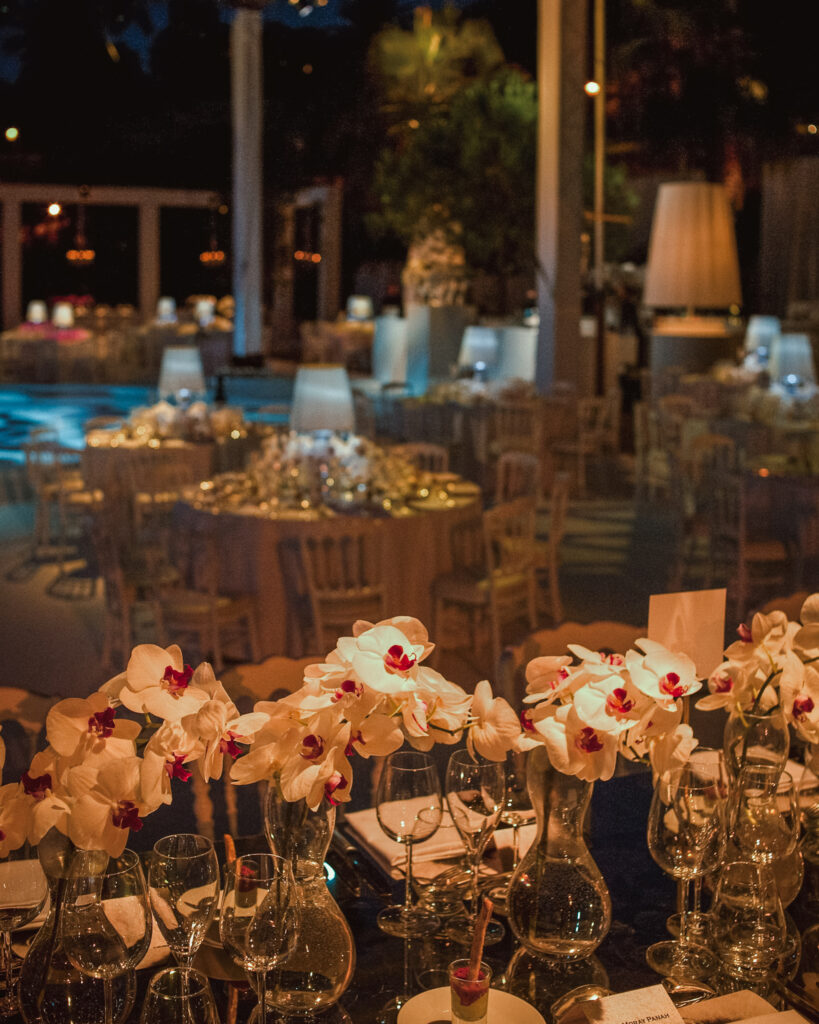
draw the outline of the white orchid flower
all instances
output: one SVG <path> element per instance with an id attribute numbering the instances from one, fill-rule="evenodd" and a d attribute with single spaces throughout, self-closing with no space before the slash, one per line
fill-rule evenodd
<path id="1" fill-rule="evenodd" d="M 6 858 L 10 852 L 18 849 L 26 842 L 31 825 L 31 804 L 21 793 L 18 783 L 8 783 L 0 788 L 0 858 Z"/>
<path id="2" fill-rule="evenodd" d="M 666 803 L 670 803 L 679 781 L 680 775 L 692 752 L 699 744 L 690 725 L 680 723 L 674 728 L 650 739 L 648 746 L 655 785 L 659 783 L 663 790 L 663 798 Z"/>
<path id="3" fill-rule="evenodd" d="M 107 695 L 96 691 L 87 698 L 70 698 L 60 701 L 49 710 L 46 719 L 46 734 L 49 742 L 59 756 L 88 763 L 101 756 L 133 756 L 136 752 L 135 741 L 142 729 L 138 723 L 122 719 L 116 719 L 116 713 Z"/>
<path id="4" fill-rule="evenodd" d="M 185 766 L 200 757 L 204 751 L 203 744 L 180 723 L 165 721 L 151 738 L 146 746 L 142 759 L 141 780 L 142 791 L 146 802 L 151 805 L 172 802 L 172 779 L 177 778 L 184 782 L 189 781 L 192 773 Z"/>
<path id="5" fill-rule="evenodd" d="M 174 644 L 166 650 L 154 644 L 143 644 L 134 648 L 126 670 L 127 684 L 119 692 L 120 701 L 132 711 L 149 713 L 165 720 L 178 721 L 186 715 L 194 714 L 200 705 L 208 699 L 209 694 L 194 684 L 194 674 L 192 668 L 184 663 L 181 650 Z"/>
<path id="6" fill-rule="evenodd" d="M 574 707 L 580 719 L 596 731 L 610 733 L 616 736 L 634 726 L 649 708 L 654 706 L 654 702 L 637 688 L 628 676 L 611 675 L 587 684 L 574 694 Z"/>
<path id="7" fill-rule="evenodd" d="M 660 644 L 646 639 L 639 639 L 636 645 L 646 653 L 641 656 L 637 651 L 631 650 L 625 656 L 627 670 L 632 681 L 640 691 L 660 704 L 673 710 L 677 701 L 698 691 L 701 687 L 701 682 L 697 679 L 695 663 L 684 654 L 670 652 Z"/>
<path id="8" fill-rule="evenodd" d="M 554 714 L 540 719 L 533 724 L 542 737 L 552 765 L 559 771 L 576 776 L 585 781 L 608 780 L 614 773 L 618 749 L 617 738 L 608 733 L 598 732 L 581 721 L 572 703 L 557 708 Z"/>
<path id="9" fill-rule="evenodd" d="M 203 779 L 221 778 L 225 754 L 235 761 L 242 752 L 238 744 L 248 744 L 252 735 L 268 722 L 267 714 L 254 712 L 239 716 L 237 707 L 225 695 L 223 699 L 218 698 L 205 701 L 195 714 L 182 719 L 182 725 L 201 739 L 204 749 L 200 762 Z"/>
<path id="10" fill-rule="evenodd" d="M 143 804 L 141 789 L 141 762 L 139 757 L 117 758 L 103 769 L 83 765 L 70 769 L 67 786 L 75 799 L 68 822 L 68 837 L 82 849 L 102 849 L 114 858 L 120 856 L 127 842 L 130 831 L 139 831 L 142 827 L 142 815 L 155 808 Z"/>
<path id="11" fill-rule="evenodd" d="M 412 692 L 416 689 L 416 665 L 427 652 L 424 644 L 412 644 L 403 632 L 391 625 L 375 626 L 356 637 L 341 638 L 337 649 L 341 656 L 350 663 L 358 678 L 367 686 L 380 693 L 395 695 Z"/>
<path id="12" fill-rule="evenodd" d="M 804 665 L 795 654 L 791 654 L 784 663 L 780 685 L 780 699 L 787 721 L 794 725 L 799 735 L 811 744 L 819 742 L 819 672 L 813 664 Z"/>
<path id="13" fill-rule="evenodd" d="M 513 749 L 515 742 L 521 733 L 521 725 L 517 715 L 505 699 L 493 696 L 491 684 L 486 680 L 482 680 L 476 686 L 471 706 L 472 723 L 467 734 L 467 748 L 474 759 L 476 751 L 488 760 L 503 761 L 508 751 Z"/>
<path id="14" fill-rule="evenodd" d="M 526 666 L 525 675 L 527 681 L 525 703 L 531 703 L 545 699 L 554 700 L 563 695 L 567 695 L 570 690 L 572 680 L 570 668 L 572 661 L 571 656 L 541 656 L 530 660 Z"/>
<path id="15" fill-rule="evenodd" d="M 697 701 L 696 708 L 702 710 L 712 710 L 718 708 L 729 710 L 735 707 L 749 706 L 753 701 L 753 691 L 749 683 L 748 673 L 741 663 L 728 660 L 720 664 L 711 674 L 707 682 L 709 693 Z"/>

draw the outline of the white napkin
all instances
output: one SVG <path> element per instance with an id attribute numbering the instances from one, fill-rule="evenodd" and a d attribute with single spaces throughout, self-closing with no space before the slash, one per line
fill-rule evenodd
<path id="1" fill-rule="evenodd" d="M 348 813 L 345 817 L 345 822 L 365 850 L 387 871 L 394 877 L 401 877 L 399 867 L 406 862 L 406 847 L 388 838 L 379 825 L 375 807 L 366 810 Z M 465 847 L 452 821 L 448 811 L 444 810 L 441 826 L 429 839 L 415 845 L 413 849 L 413 862 L 444 860 L 460 856 L 465 852 Z"/>

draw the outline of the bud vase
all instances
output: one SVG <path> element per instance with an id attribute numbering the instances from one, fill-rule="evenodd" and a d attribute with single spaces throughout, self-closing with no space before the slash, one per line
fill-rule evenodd
<path id="1" fill-rule="evenodd" d="M 607 935 L 611 922 L 611 901 L 607 886 L 585 843 L 583 827 L 594 784 L 557 771 L 551 764 L 545 747 L 539 746 L 529 751 L 527 765 L 528 787 L 537 822 L 536 838 L 512 876 L 508 893 L 509 922 L 514 934 L 529 951 L 538 955 L 566 960 L 575 960 L 589 956 Z"/>
<path id="2" fill-rule="evenodd" d="M 38 844 L 38 856 L 49 886 L 49 907 L 46 919 L 30 945 L 20 970 L 19 993 L 20 1011 L 26 1024 L 98 1024 L 103 1020 L 105 1000 L 104 982 L 81 973 L 71 962 L 66 952 L 72 937 L 63 931 L 62 899 L 70 873 L 72 855 L 76 847 L 68 839 L 53 827 Z M 136 993 L 135 972 L 129 971 L 113 979 L 113 1020 L 119 1023 L 126 1020 L 133 1006 Z"/>
<path id="3" fill-rule="evenodd" d="M 265 817 L 267 839 L 272 852 L 287 859 L 291 864 L 296 883 L 300 890 L 302 913 L 295 949 L 275 975 L 270 986 L 269 1004 L 284 1014 L 300 1017 L 318 1013 L 337 1002 L 349 985 L 355 968 L 355 947 L 351 929 L 327 887 L 323 865 L 335 823 L 335 808 L 325 797 L 317 810 L 312 812 L 304 800 L 289 802 L 284 799 L 277 781 L 273 780 L 269 785 Z"/>
<path id="4" fill-rule="evenodd" d="M 788 759 L 790 744 L 789 729 L 781 709 L 777 707 L 764 715 L 736 708 L 730 713 L 725 725 L 723 736 L 723 748 L 726 764 L 732 778 L 737 778 L 741 767 L 746 763 L 764 763 L 775 764 L 783 771 Z"/>

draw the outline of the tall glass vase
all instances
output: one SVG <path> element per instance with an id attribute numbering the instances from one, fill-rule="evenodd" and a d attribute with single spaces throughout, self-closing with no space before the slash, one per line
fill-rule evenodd
<path id="1" fill-rule="evenodd" d="M 539 746 L 529 751 L 527 766 L 529 792 L 537 823 L 535 840 L 513 874 L 508 895 L 509 923 L 516 936 L 527 949 L 538 955 L 567 960 L 576 960 L 590 955 L 607 935 L 611 922 L 611 901 L 607 886 L 585 843 L 583 827 L 594 784 L 558 772 L 551 764 L 545 747 Z"/>
<path id="2" fill-rule="evenodd" d="M 735 708 L 729 715 L 724 728 L 723 739 L 723 749 L 727 768 L 732 778 L 736 779 L 742 766 L 747 763 L 773 764 L 784 770 L 788 757 L 790 745 L 789 729 L 781 709 L 777 708 L 763 714 Z"/>
<path id="3" fill-rule="evenodd" d="M 269 1004 L 287 1015 L 307 1017 L 332 1005 L 341 997 L 352 979 L 355 966 L 355 946 L 351 930 L 327 886 L 323 866 L 335 823 L 335 807 L 325 798 L 317 811 L 310 810 L 305 801 L 289 802 L 284 799 L 277 781 L 273 779 L 269 786 L 265 815 L 267 839 L 272 852 L 287 859 L 291 863 L 295 881 L 301 892 L 302 910 L 296 948 L 280 969 L 274 972 L 269 988 Z"/>
<path id="4" fill-rule="evenodd" d="M 38 844 L 38 856 L 48 882 L 50 903 L 46 919 L 29 947 L 20 971 L 19 994 L 20 1009 L 26 1024 L 99 1024 L 104 1015 L 105 989 L 103 981 L 84 975 L 71 964 L 66 951 L 72 935 L 63 928 L 63 899 L 71 869 L 71 860 L 75 849 L 70 840 L 55 829 L 51 829 Z M 126 1020 L 133 1006 L 136 993 L 136 976 L 132 970 L 113 979 L 113 1020 L 119 1022 Z"/>

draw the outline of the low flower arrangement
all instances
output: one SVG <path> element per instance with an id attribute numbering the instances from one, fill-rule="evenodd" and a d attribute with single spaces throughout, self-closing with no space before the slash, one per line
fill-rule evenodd
<path id="1" fill-rule="evenodd" d="M 793 726 L 798 736 L 810 744 L 819 743 L 819 593 L 806 598 L 800 612 L 800 621 L 791 621 L 783 611 L 754 615 L 750 629 L 743 624 L 739 627 L 737 640 L 724 651 L 725 660 L 712 673 L 707 682 L 709 693 L 698 701 L 697 707 L 704 710 L 722 709 L 747 714 L 769 715 L 781 710 L 787 723 Z"/>
<path id="2" fill-rule="evenodd" d="M 689 727 L 681 722 L 683 699 L 699 688 L 692 661 L 645 639 L 625 655 L 605 655 L 570 645 L 579 665 L 568 656 L 535 658 L 527 667 L 528 705 L 520 719 L 506 700 L 494 696 L 489 681 L 480 681 L 472 695 L 424 663 L 434 648 L 422 623 L 412 617 L 396 617 L 377 623 L 358 621 L 323 662 L 307 667 L 301 689 L 278 700 L 258 702 L 251 713 L 241 714 L 208 664 L 185 665 L 180 648 L 143 645 L 134 648 L 126 670 L 88 697 L 62 700 L 49 711 L 46 723 L 47 748 L 37 754 L 20 780 L 0 787 L 0 857 L 28 841 L 35 845 L 53 827 L 81 848 L 121 854 L 131 830 L 138 831 L 145 816 L 172 799 L 172 780 L 188 781 L 195 763 L 205 780 L 220 777 L 227 763 L 234 783 L 247 784 L 277 777 L 286 801 L 304 800 L 314 810 L 325 798 L 334 803 L 349 801 L 357 759 L 388 755 L 406 743 L 425 751 L 437 743 L 454 745 L 464 739 L 473 755 L 501 761 L 507 752 L 544 744 L 555 769 L 590 780 L 610 778 L 618 755 L 649 761 L 659 777 L 685 762 L 696 743 Z M 146 742 L 142 723 L 116 715 L 122 706 L 152 722 Z"/>

